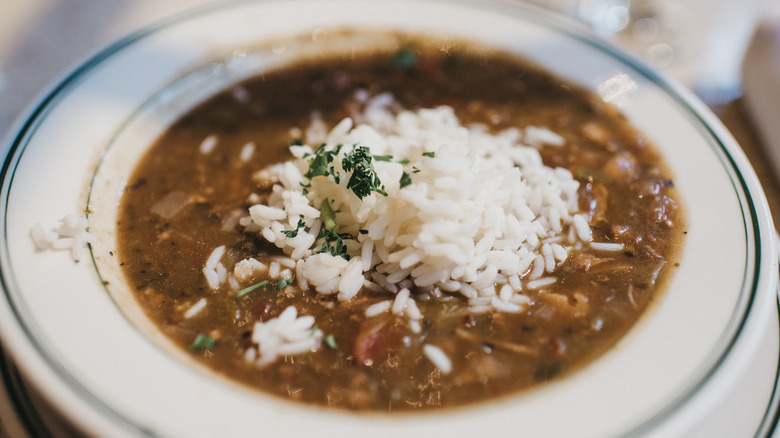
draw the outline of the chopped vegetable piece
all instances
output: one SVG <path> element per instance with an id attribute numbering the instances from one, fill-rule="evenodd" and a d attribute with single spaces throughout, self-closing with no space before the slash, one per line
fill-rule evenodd
<path id="1" fill-rule="evenodd" d="M 326 197 L 321 204 L 319 210 L 320 211 L 324 229 L 330 231 L 334 229 L 336 225 L 335 218 L 335 214 L 330 206 L 328 199 Z"/>
<path id="2" fill-rule="evenodd" d="M 419 57 L 415 49 L 411 48 L 404 48 L 395 53 L 394 58 L 394 65 L 400 70 L 404 71 L 408 71 L 412 69 L 417 65 Z"/>
<path id="3" fill-rule="evenodd" d="M 326 335 L 328 336 L 323 337 L 323 343 L 328 347 L 331 349 L 336 350 L 338 349 L 338 346 L 332 334 Z"/>
<path id="4" fill-rule="evenodd" d="M 248 287 L 237 292 L 237 298 L 241 298 L 246 295 L 253 291 L 266 285 L 269 283 L 266 279 L 254 285 Z"/>
<path id="5" fill-rule="evenodd" d="M 433 158 L 435 156 L 435 152 L 424 152 L 423 151 L 422 156 L 429 157 Z"/>
<path id="6" fill-rule="evenodd" d="M 278 279 L 275 285 L 276 289 L 280 290 L 294 282 L 294 280 L 288 279 Z"/>
<path id="7" fill-rule="evenodd" d="M 208 335 L 198 334 L 194 341 L 190 346 L 190 349 L 197 350 L 208 349 L 213 348 L 216 344 L 216 340 L 209 336 Z"/>

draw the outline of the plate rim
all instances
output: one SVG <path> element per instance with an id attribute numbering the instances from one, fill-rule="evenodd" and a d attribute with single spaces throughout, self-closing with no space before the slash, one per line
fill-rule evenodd
<path id="1" fill-rule="evenodd" d="M 763 217 L 768 211 L 762 190 L 752 169 L 733 138 L 711 112 L 688 91 L 675 84 L 637 59 L 608 43 L 563 26 L 557 17 L 544 25 L 586 44 L 627 65 L 664 91 L 666 96 L 673 99 L 679 107 L 695 118 L 708 132 L 737 178 L 733 183 L 745 199 L 740 198 L 747 211 L 743 207 L 744 226 L 752 225 L 754 236 L 754 253 L 755 262 L 753 272 L 744 274 L 751 279 L 749 287 L 743 286 L 750 291 L 745 311 L 728 344 L 723 350 L 721 357 L 711 366 L 710 372 L 698 379 L 698 384 L 685 391 L 686 396 L 674 403 L 675 408 L 691 397 L 711 378 L 736 341 L 752 311 L 754 298 L 759 293 L 760 279 L 765 277 L 761 271 L 766 252 L 763 237 L 766 233 Z M 0 285 L 7 301 L 15 316 L 21 316 L 7 290 L 15 282 L 13 272 L 8 272 L 9 261 L 5 219 L 8 213 L 8 192 L 16 167 L 29 141 L 50 110 L 97 67 L 128 46 L 150 35 L 193 16 L 246 3 L 269 3 L 277 0 L 239 0 L 204 6 L 179 14 L 132 33 L 111 44 L 56 82 L 12 127 L 3 143 L 3 149 L 6 154 L 0 172 L 2 187 L 0 198 L 3 210 L 3 250 L 0 254 Z M 27 340 L 33 342 L 32 351 L 21 354 L 12 350 L 7 353 L 13 358 L 35 354 L 48 364 L 50 369 L 61 377 L 71 377 L 66 370 L 61 370 L 56 361 L 44 347 L 38 344 L 24 321 L 20 319 L 18 325 Z M 634 430 L 640 432 L 662 420 L 669 413 L 661 412 Z M 517 10 L 519 4 L 510 5 L 505 1 L 481 1 L 475 2 L 457 1 L 462 4 L 502 4 Z M 112 412 L 116 418 L 141 432 L 146 432 L 131 420 L 123 417 L 120 412 Z M 4 333 L 0 338 L 3 344 L 20 345 Z M 94 403 L 112 410 L 99 399 L 95 399 Z M 81 387 L 78 381 L 72 381 L 67 386 Z M 88 392 L 80 396 L 88 398 L 95 396 Z M 432 0 L 434 4 L 442 0 Z M 535 16 L 540 11 L 532 11 Z M 533 8 L 519 7 L 528 10 Z"/>

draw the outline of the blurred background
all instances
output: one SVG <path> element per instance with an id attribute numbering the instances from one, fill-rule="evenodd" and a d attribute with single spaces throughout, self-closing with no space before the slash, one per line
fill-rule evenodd
<path id="1" fill-rule="evenodd" d="M 592 29 L 597 34 L 625 48 L 694 90 L 706 102 L 713 105 L 734 100 L 741 95 L 740 69 L 743 57 L 756 29 L 773 15 L 775 21 L 780 21 L 780 0 L 523 0 L 528 3 L 562 14 Z M 0 0 L 0 133 L 6 133 L 13 120 L 49 85 L 86 58 L 129 32 L 187 9 L 212 2 L 206 0 Z"/>
<path id="2" fill-rule="evenodd" d="M 780 217 L 780 102 L 780 0 L 523 0 L 533 5 L 564 16 L 644 60 L 697 94 L 726 125 L 742 146 L 762 182 L 775 218 Z M 15 121 L 20 120 L 36 100 L 66 74 L 101 49 L 128 33 L 188 9 L 210 3 L 214 0 L 0 0 L 0 138 L 13 134 Z M 7 438 L 3 421 L 12 409 L 0 383 L 0 438 Z"/>
<path id="3" fill-rule="evenodd" d="M 592 28 L 596 34 L 621 46 L 691 88 L 709 104 L 732 100 L 740 94 L 740 67 L 743 56 L 759 23 L 769 10 L 771 3 L 780 3 L 775 0 L 720 1 L 716 0 L 528 0 L 529 2 L 573 18 Z"/>

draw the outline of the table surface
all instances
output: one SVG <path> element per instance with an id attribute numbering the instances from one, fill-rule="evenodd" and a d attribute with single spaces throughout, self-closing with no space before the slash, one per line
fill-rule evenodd
<path id="1" fill-rule="evenodd" d="M 66 72 L 107 44 L 136 29 L 189 8 L 212 2 L 208 0 L 103 0 L 99 1 L 79 0 L 0 0 L 0 94 L 0 137 L 7 134 L 14 122 L 37 97 Z M 741 145 L 763 185 L 773 217 L 780 218 L 780 182 L 768 164 L 767 156 L 748 118 L 741 97 L 711 107 Z M 0 438 L 9 438 L 3 427 L 3 410 L 10 408 L 0 398 Z"/>

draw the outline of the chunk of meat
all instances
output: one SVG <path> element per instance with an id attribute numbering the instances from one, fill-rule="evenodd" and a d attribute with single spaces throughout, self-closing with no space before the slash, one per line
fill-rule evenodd
<path id="1" fill-rule="evenodd" d="M 622 152 L 612 156 L 605 164 L 602 169 L 603 173 L 612 180 L 626 184 L 636 180 L 640 173 L 639 163 L 636 157 L 631 152 Z"/>
<path id="2" fill-rule="evenodd" d="M 359 331 L 354 344 L 354 354 L 358 363 L 368 366 L 371 366 L 385 360 L 391 351 L 402 344 L 402 338 L 405 333 L 404 325 L 400 319 L 393 317 L 384 315 L 368 319 L 361 324 Z"/>

